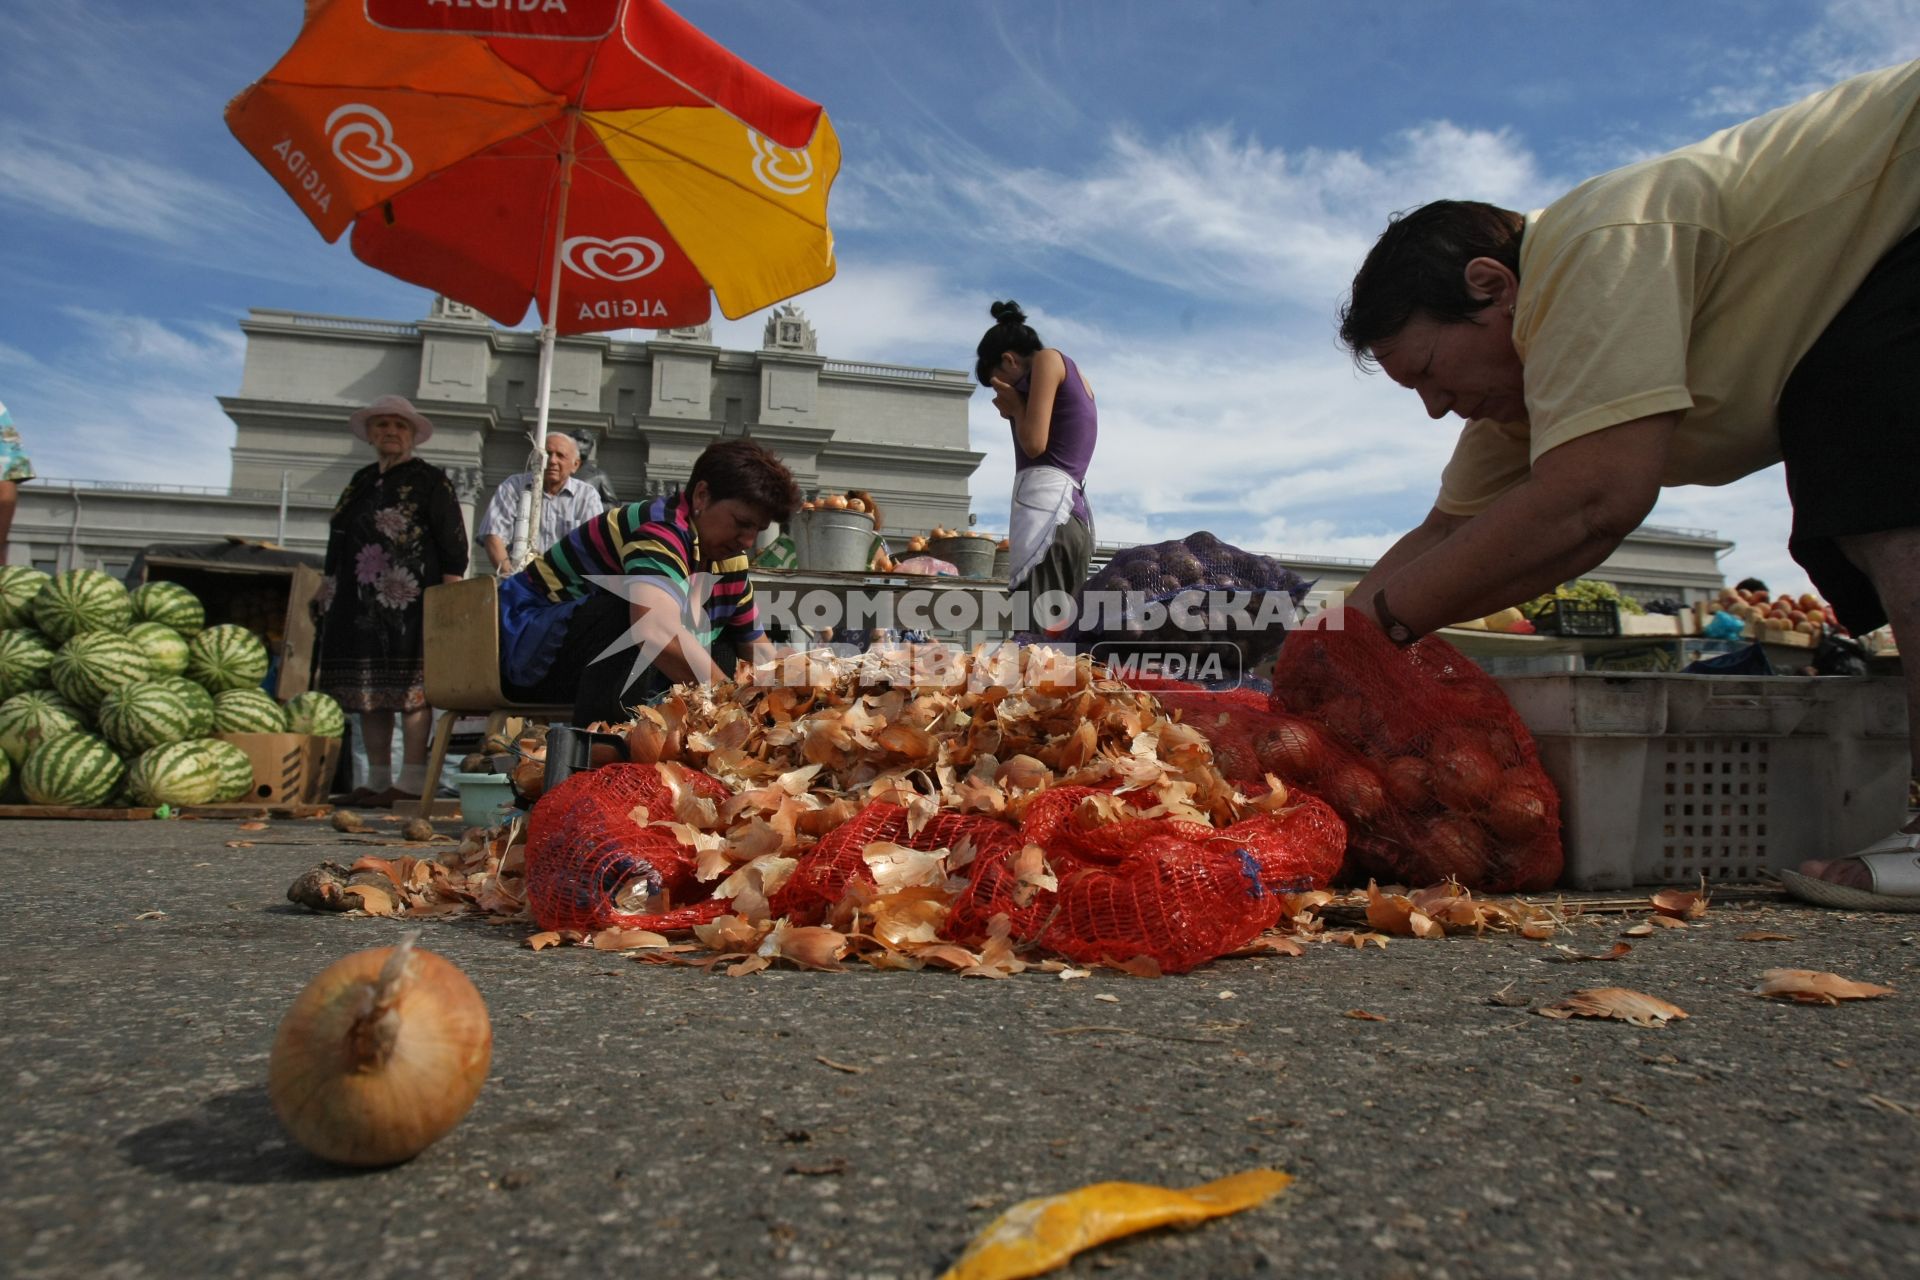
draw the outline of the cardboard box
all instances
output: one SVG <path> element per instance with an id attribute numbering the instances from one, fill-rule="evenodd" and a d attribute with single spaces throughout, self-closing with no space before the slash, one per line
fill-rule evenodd
<path id="1" fill-rule="evenodd" d="M 341 739 L 288 733 L 284 734 L 221 734 L 216 736 L 243 749 L 253 766 L 255 783 L 253 793 L 245 801 L 269 804 L 317 804 L 326 801 L 339 757 Z"/>
<path id="2" fill-rule="evenodd" d="M 283 703 L 312 688 L 316 633 L 310 607 L 323 579 L 318 569 L 299 561 L 303 557 L 263 544 L 230 538 L 224 543 L 198 547 L 152 547 L 141 557 L 142 581 L 172 581 L 188 588 L 203 602 L 208 626 L 229 623 L 241 625 L 264 637 L 277 664 L 272 694 Z"/>

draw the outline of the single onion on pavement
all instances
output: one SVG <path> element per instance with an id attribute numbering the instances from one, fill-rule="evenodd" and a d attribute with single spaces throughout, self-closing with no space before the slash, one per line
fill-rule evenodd
<path id="1" fill-rule="evenodd" d="M 415 949 L 413 936 L 396 947 L 358 951 L 327 968 L 302 991 L 280 1024 L 269 1060 L 269 1094 L 275 1111 L 295 1141 L 321 1158 L 348 1166 L 383 1166 L 408 1160 L 454 1128 L 469 1110 L 489 1071 L 492 1033 L 484 1001 L 463 972 L 442 957 Z"/>

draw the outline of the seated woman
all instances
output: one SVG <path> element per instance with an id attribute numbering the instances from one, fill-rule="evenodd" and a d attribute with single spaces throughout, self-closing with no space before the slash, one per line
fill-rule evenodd
<path id="1" fill-rule="evenodd" d="M 574 529 L 500 587 L 501 676 L 506 692 L 517 701 L 572 703 L 575 724 L 625 720 L 627 708 L 652 700 L 679 682 L 706 682 L 732 674 L 732 655 L 763 662 L 772 656 L 757 620 L 747 554 L 769 523 L 787 520 L 801 498 L 790 472 L 778 457 L 749 439 L 714 442 L 697 458 L 684 488 L 654 500 L 624 505 Z"/>

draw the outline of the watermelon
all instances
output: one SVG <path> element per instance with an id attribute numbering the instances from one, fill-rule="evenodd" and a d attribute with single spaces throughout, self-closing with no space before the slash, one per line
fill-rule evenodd
<path id="1" fill-rule="evenodd" d="M 217 693 L 214 697 L 214 730 L 215 734 L 256 733 L 286 733 L 288 724 L 287 715 L 273 698 L 258 688 L 239 688 Z"/>
<path id="2" fill-rule="evenodd" d="M 205 627 L 204 609 L 199 599 L 185 587 L 177 583 L 162 581 L 150 581 L 135 589 L 131 594 L 135 621 L 160 623 L 189 638 L 200 633 Z"/>
<path id="3" fill-rule="evenodd" d="M 215 738 L 206 741 L 206 747 L 212 757 L 214 770 L 219 781 L 215 796 L 215 803 L 226 803 L 246 798 L 252 794 L 255 784 L 253 765 L 245 751 L 233 743 Z"/>
<path id="4" fill-rule="evenodd" d="M 163 623 L 144 621 L 134 623 L 126 634 L 144 653 L 155 675 L 181 675 L 186 669 L 189 653 L 187 640 L 177 631 Z"/>
<path id="5" fill-rule="evenodd" d="M 79 710 L 54 691 L 36 690 L 15 695 L 0 704 L 0 751 L 16 765 L 22 764 L 30 752 L 44 740 L 84 729 L 84 721 Z"/>
<path id="6" fill-rule="evenodd" d="M 10 758 L 4 752 L 0 752 L 0 800 L 4 800 L 8 796 L 13 778 L 13 767 Z"/>
<path id="7" fill-rule="evenodd" d="M 124 632 L 132 622 L 132 605 L 129 593 L 121 582 L 103 571 L 92 569 L 77 569 L 55 574 L 35 598 L 32 607 L 35 626 L 56 643 L 63 643 L 75 636 L 90 632 Z"/>
<path id="8" fill-rule="evenodd" d="M 186 738 L 205 738 L 211 735 L 215 708 L 214 699 L 200 684 L 185 676 L 164 676 L 150 682 L 179 694 L 186 703 L 190 718 Z"/>
<path id="9" fill-rule="evenodd" d="M 95 631 L 78 634 L 65 643 L 54 657 L 50 669 L 53 686 L 72 703 L 88 712 L 95 711 L 108 691 L 148 679 L 152 674 L 148 661 L 137 645 L 123 634 L 106 631 Z"/>
<path id="10" fill-rule="evenodd" d="M 204 630 L 190 641 L 187 674 L 215 694 L 228 690 L 259 686 L 269 667 L 269 655 L 263 642 L 246 628 L 231 624 L 224 624 Z"/>
<path id="11" fill-rule="evenodd" d="M 185 697 L 178 691 L 153 680 L 121 687 L 108 693 L 102 700 L 97 717 L 100 733 L 124 754 L 136 755 L 151 748 L 194 736 L 196 718 Z"/>
<path id="12" fill-rule="evenodd" d="M 32 622 L 32 603 L 50 579 L 50 575 L 26 565 L 0 565 L 0 628 L 12 629 L 26 626 Z"/>
<path id="13" fill-rule="evenodd" d="M 135 802 L 141 805 L 184 805 L 213 803 L 222 786 L 223 778 L 218 766 L 220 757 L 210 749 L 217 741 L 210 739 L 193 739 L 154 747 L 140 755 L 128 766 L 129 787 Z"/>
<path id="14" fill-rule="evenodd" d="M 345 733 L 345 715 L 338 702 L 326 693 L 314 691 L 297 695 L 286 704 L 289 732 L 340 739 Z"/>
<path id="15" fill-rule="evenodd" d="M 95 806 L 107 798 L 122 779 L 126 767 L 108 742 L 87 733 L 73 732 L 48 738 L 31 752 L 21 769 L 21 786 L 31 804 L 80 807 Z"/>
<path id="16" fill-rule="evenodd" d="M 50 683 L 49 671 L 54 654 L 38 632 L 26 629 L 0 630 L 0 701 L 29 689 L 48 687 Z"/>

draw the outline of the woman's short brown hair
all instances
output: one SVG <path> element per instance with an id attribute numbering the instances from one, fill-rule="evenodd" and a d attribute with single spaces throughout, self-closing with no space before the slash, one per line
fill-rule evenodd
<path id="1" fill-rule="evenodd" d="M 788 467 L 774 453 L 749 438 L 715 441 L 698 456 L 685 485 L 688 491 L 705 482 L 711 501 L 738 500 L 760 511 L 769 522 L 786 523 L 803 498 Z"/>
<path id="2" fill-rule="evenodd" d="M 1491 302 L 1474 296 L 1463 279 L 1467 263 L 1483 256 L 1503 263 L 1518 276 L 1524 216 L 1483 202 L 1442 200 L 1393 216 L 1354 277 L 1348 302 L 1341 307 L 1339 336 L 1359 364 L 1371 366 L 1374 347 L 1398 334 L 1415 316 L 1423 315 L 1445 324 L 1466 321 Z"/>

